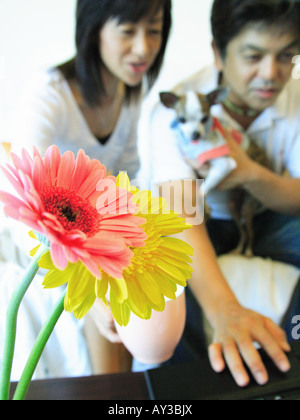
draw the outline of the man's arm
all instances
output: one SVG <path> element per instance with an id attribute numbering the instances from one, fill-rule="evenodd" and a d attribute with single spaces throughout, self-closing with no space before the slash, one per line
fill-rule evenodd
<path id="1" fill-rule="evenodd" d="M 212 367 L 216 372 L 221 372 L 227 364 L 238 386 L 246 386 L 250 380 L 244 366 L 243 360 L 249 368 L 257 382 L 262 385 L 268 381 L 268 374 L 259 354 L 253 344 L 256 340 L 266 351 L 280 370 L 287 371 L 290 366 L 285 352 L 290 350 L 284 332 L 269 319 L 256 312 L 246 309 L 240 305 L 221 272 L 212 246 L 204 225 L 194 226 L 191 230 L 186 232 L 186 239 L 194 247 L 194 275 L 189 285 L 194 295 L 204 311 L 214 331 L 213 343 L 209 347 L 209 355 Z"/>
<path id="2" fill-rule="evenodd" d="M 249 377 L 243 364 L 244 360 L 258 383 L 265 384 L 268 380 L 268 375 L 258 352 L 254 346 L 255 341 L 260 343 L 274 361 L 280 370 L 287 371 L 290 366 L 284 351 L 289 351 L 289 346 L 286 340 L 285 333 L 269 319 L 257 313 L 242 307 L 230 288 L 219 267 L 216 255 L 206 230 L 205 224 L 194 226 L 183 234 L 183 238 L 194 248 L 193 267 L 193 276 L 189 283 L 190 288 L 214 330 L 214 340 L 209 349 L 209 354 L 212 367 L 216 372 L 221 372 L 227 364 L 235 380 L 240 387 L 248 384 Z M 181 209 L 189 209 L 188 202 L 195 202 L 195 195 L 197 191 L 195 182 L 193 190 L 184 189 L 184 198 L 180 195 L 183 190 L 181 186 L 174 188 L 174 181 L 172 186 L 175 196 L 173 202 L 175 211 Z M 167 191 L 166 184 L 161 190 Z M 188 218 L 189 213 L 181 215 Z"/>
<path id="3" fill-rule="evenodd" d="M 218 188 L 223 189 L 230 189 L 239 186 L 241 186 L 260 201 L 264 206 L 276 212 L 288 214 L 296 216 L 300 216 L 300 179 L 292 178 L 276 174 L 252 160 L 248 156 L 236 142 L 228 135 L 227 141 L 231 151 L 230 155 L 237 162 L 237 168 L 220 184 Z"/>
<path id="4" fill-rule="evenodd" d="M 254 196 L 266 206 L 272 210 L 280 213 L 284 213 L 296 216 L 300 216 L 300 179 L 291 178 L 278 175 L 263 167 L 253 162 L 251 175 L 244 185 L 245 189 Z"/>

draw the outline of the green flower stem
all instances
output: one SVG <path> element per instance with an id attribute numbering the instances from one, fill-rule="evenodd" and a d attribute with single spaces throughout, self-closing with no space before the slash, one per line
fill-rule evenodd
<path id="1" fill-rule="evenodd" d="M 64 310 L 64 301 L 66 290 L 53 309 L 44 325 L 41 330 L 37 338 L 27 362 L 22 375 L 15 392 L 13 399 L 16 400 L 24 400 L 26 396 L 32 377 L 44 349 L 60 317 Z"/>
<path id="2" fill-rule="evenodd" d="M 15 344 L 17 324 L 17 318 L 20 305 L 22 300 L 34 278 L 39 268 L 38 262 L 41 257 L 48 249 L 48 247 L 42 245 L 32 260 L 30 265 L 27 270 L 21 283 L 12 296 L 7 310 L 6 321 L 6 332 L 2 362 L 0 382 L 0 400 L 9 400 L 11 370 L 12 366 Z"/>

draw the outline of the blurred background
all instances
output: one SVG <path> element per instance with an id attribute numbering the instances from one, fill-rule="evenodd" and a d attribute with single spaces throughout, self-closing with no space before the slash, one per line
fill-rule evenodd
<path id="1" fill-rule="evenodd" d="M 11 123 L 11 115 L 23 85 L 31 76 L 34 72 L 60 63 L 72 57 L 74 53 L 74 42 L 75 12 L 76 0 L 0 0 L 0 142 L 10 141 L 9 127 Z M 141 118 L 141 133 L 145 132 L 144 127 L 153 103 L 158 100 L 158 91 L 168 89 L 185 77 L 212 62 L 210 23 L 210 11 L 213 0 L 173 0 L 173 28 L 162 72 L 156 84 L 145 101 Z M 17 124 L 17 120 L 12 123 Z"/>

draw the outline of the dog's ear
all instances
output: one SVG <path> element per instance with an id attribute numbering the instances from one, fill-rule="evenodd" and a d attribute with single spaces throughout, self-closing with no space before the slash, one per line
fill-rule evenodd
<path id="1" fill-rule="evenodd" d="M 174 108 L 176 103 L 180 100 L 179 96 L 178 96 L 171 92 L 160 92 L 160 100 L 164 106 L 165 105 L 168 108 Z"/>
<path id="2" fill-rule="evenodd" d="M 206 97 L 210 105 L 211 106 L 221 102 L 225 100 L 229 93 L 229 89 L 226 87 L 220 87 L 215 90 L 209 93 Z"/>

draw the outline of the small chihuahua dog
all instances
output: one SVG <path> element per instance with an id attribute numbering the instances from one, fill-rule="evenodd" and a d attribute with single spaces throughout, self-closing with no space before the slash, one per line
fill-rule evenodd
<path id="1" fill-rule="evenodd" d="M 220 103 L 227 97 L 229 90 L 224 87 L 220 87 L 207 95 L 188 90 L 185 94 L 178 96 L 171 92 L 160 92 L 160 99 L 162 104 L 176 112 L 176 118 L 171 126 L 177 138 L 178 146 L 185 160 L 194 170 L 199 178 L 204 178 L 203 191 L 204 198 L 212 190 L 236 168 L 236 163 L 229 155 L 229 148 L 226 140 L 224 126 L 215 118 L 211 117 L 210 110 L 213 105 Z M 254 215 L 262 206 L 255 198 L 242 189 L 238 188 L 230 191 L 230 210 L 240 232 L 240 241 L 234 253 L 239 254 L 245 253 L 248 257 L 253 256 L 253 243 L 254 237 L 252 223 Z M 260 148 L 245 135 L 229 127 L 225 127 L 252 159 L 265 166 L 270 167 L 268 160 Z"/>
<path id="2" fill-rule="evenodd" d="M 176 118 L 172 125 L 177 138 L 179 148 L 188 164 L 196 171 L 198 176 L 204 178 L 203 194 L 205 196 L 221 182 L 232 170 L 236 168 L 236 164 L 234 160 L 228 157 L 228 147 L 219 121 L 211 117 L 210 112 L 211 106 L 223 101 L 226 97 L 228 93 L 228 89 L 221 87 L 207 95 L 200 94 L 193 91 L 188 91 L 185 95 L 178 96 L 171 92 L 160 92 L 160 101 L 168 108 L 175 110 L 176 114 Z M 209 169 L 207 172 L 207 167 L 206 162 L 209 162 Z"/>

